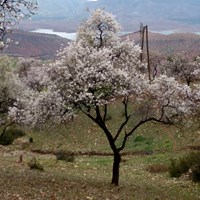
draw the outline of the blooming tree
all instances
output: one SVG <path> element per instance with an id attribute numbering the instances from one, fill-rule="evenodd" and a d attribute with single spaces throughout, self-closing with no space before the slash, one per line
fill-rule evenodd
<path id="1" fill-rule="evenodd" d="M 186 82 L 188 86 L 193 82 L 198 81 L 200 80 L 200 57 L 198 57 L 194 60 L 192 61 L 188 58 L 183 58 L 179 56 L 175 56 L 173 57 L 168 59 L 163 65 L 162 71 L 168 75 L 169 76 L 173 76 L 182 81 Z"/>
<path id="2" fill-rule="evenodd" d="M 121 151 L 125 148 L 128 138 L 135 133 L 138 128 L 149 121 L 154 121 L 158 123 L 170 124 L 174 124 L 178 118 L 183 114 L 191 112 L 193 91 L 186 85 L 179 84 L 174 78 L 169 78 L 165 75 L 157 77 L 150 83 L 148 77 L 144 72 L 145 64 L 141 63 L 139 57 L 141 51 L 139 46 L 130 41 L 122 41 L 118 35 L 120 28 L 113 15 L 101 9 L 97 9 L 91 13 L 91 17 L 78 28 L 77 37 L 69 46 L 65 48 L 59 53 L 59 57 L 54 63 L 50 63 L 46 68 L 46 71 L 42 70 L 42 84 L 47 87 L 32 96 L 27 103 L 23 110 L 11 109 L 10 113 L 16 120 L 20 120 L 26 123 L 32 123 L 35 125 L 53 119 L 59 123 L 64 122 L 74 115 L 76 110 L 81 111 L 101 128 L 107 139 L 114 156 L 112 176 L 112 184 L 119 185 L 119 171 L 121 159 Z M 109 106 L 117 98 L 121 98 L 124 111 L 124 119 L 119 125 L 118 130 L 114 131 L 109 127 L 106 120 L 109 110 Z"/>
<path id="3" fill-rule="evenodd" d="M 0 140 L 5 132 L 5 131 L 7 127 L 14 123 L 14 121 L 10 120 L 9 115 L 9 111 L 11 107 L 15 107 L 16 106 L 18 101 L 25 93 L 25 87 L 20 80 L 13 71 L 12 66 L 12 62 L 10 58 L 6 56 L 2 57 L 0 57 L 0 126 L 4 128 L 3 132 L 0 136 Z"/>
<path id="4" fill-rule="evenodd" d="M 42 61 L 36 59 L 30 58 L 18 58 L 17 64 L 15 72 L 17 74 L 19 78 L 23 83 L 25 85 L 31 90 L 35 91 L 39 91 L 43 89 L 46 86 L 42 85 L 41 78 L 39 75 L 39 74 L 43 74 L 40 72 L 45 69 L 44 68 L 42 62 Z"/>
<path id="5" fill-rule="evenodd" d="M 6 42 L 4 39 L 5 34 L 12 31 L 12 28 L 23 19 L 26 18 L 30 18 L 30 16 L 34 14 L 36 9 L 37 9 L 37 4 L 36 0 L 0 0 L 0 49 L 3 49 L 5 45 L 5 44 L 9 43 L 10 39 L 7 38 Z"/>

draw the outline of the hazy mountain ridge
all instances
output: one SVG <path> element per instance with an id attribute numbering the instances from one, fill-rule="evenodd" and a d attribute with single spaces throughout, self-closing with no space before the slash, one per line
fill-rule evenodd
<path id="1" fill-rule="evenodd" d="M 150 55 L 157 55 L 163 57 L 168 56 L 172 56 L 176 54 L 185 55 L 192 57 L 200 56 L 200 50 L 199 52 L 200 46 L 200 35 L 189 33 L 178 33 L 167 35 L 160 34 L 156 33 L 149 33 L 149 43 Z M 128 34 L 123 36 L 122 35 L 122 39 L 126 39 L 128 38 L 131 40 L 135 41 L 136 44 L 140 44 L 140 35 L 138 34 Z M 146 50 L 144 45 L 144 51 Z"/>
<path id="2" fill-rule="evenodd" d="M 33 17 L 33 22 L 44 21 L 45 19 L 49 27 L 51 22 L 54 27 L 54 22 L 52 21 L 57 21 L 57 23 L 63 23 L 63 28 L 61 25 L 59 28 L 60 30 L 65 31 L 73 27 L 74 31 L 81 20 L 85 19 L 88 15 L 87 9 L 104 8 L 108 11 L 116 15 L 117 19 L 122 25 L 126 31 L 133 31 L 138 27 L 140 22 L 147 24 L 153 29 L 157 30 L 162 29 L 176 29 L 187 30 L 192 29 L 199 30 L 200 26 L 200 11 L 199 13 L 200 5 L 200 1 L 196 0 L 175 0 L 167 0 L 163 1 L 157 0 L 100 0 L 96 1 L 80 0 L 38 0 L 39 7 L 37 16 Z"/>
<path id="3" fill-rule="evenodd" d="M 34 33 L 23 31 L 16 31 L 12 36 L 14 41 L 18 41 L 20 43 L 18 47 L 12 43 L 8 49 L 5 49 L 4 54 L 10 54 L 8 55 L 27 57 L 33 57 L 45 59 L 54 59 L 56 56 L 58 50 L 63 46 L 68 45 L 69 40 L 60 37 L 55 35 L 44 34 L 38 33 Z M 149 41 L 150 55 L 157 55 L 162 56 L 178 54 L 186 54 L 193 57 L 200 55 L 200 35 L 193 34 L 189 33 L 185 34 L 178 34 L 164 35 L 156 33 L 149 33 Z M 128 38 L 132 40 L 137 44 L 141 43 L 140 42 L 140 34 L 130 34 L 122 36 L 122 40 Z"/>
<path id="4" fill-rule="evenodd" d="M 23 31 L 15 31 L 12 36 L 7 36 L 10 37 L 15 41 L 19 42 L 19 45 L 15 45 L 14 43 L 11 43 L 8 48 L 6 48 L 3 52 L 3 54 L 9 54 L 7 55 L 26 57 L 31 57 L 45 59 L 51 59 L 55 58 L 58 50 L 62 48 L 62 45 L 65 46 L 68 44 L 69 40 L 55 35 L 43 34 L 39 33 L 35 33 Z"/>

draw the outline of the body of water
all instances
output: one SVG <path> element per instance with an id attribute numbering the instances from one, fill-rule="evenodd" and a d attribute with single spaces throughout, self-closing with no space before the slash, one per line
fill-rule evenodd
<path id="1" fill-rule="evenodd" d="M 57 35 L 61 37 L 66 38 L 72 40 L 74 40 L 76 37 L 76 33 L 72 33 L 62 32 L 57 32 L 51 29 L 38 29 L 30 32 L 41 33 L 50 34 Z"/>
<path id="2" fill-rule="evenodd" d="M 160 31 L 156 31 L 150 30 L 150 32 L 154 33 L 158 33 L 162 34 L 167 35 L 175 33 L 193 33 L 199 35 L 200 35 L 200 32 L 184 32 L 173 30 L 168 30 Z"/>
<path id="3" fill-rule="evenodd" d="M 73 33 L 61 32 L 57 32 L 51 29 L 38 29 L 30 32 L 34 32 L 39 33 L 51 34 L 58 35 L 58 36 L 72 40 L 74 40 L 76 38 L 76 34 L 75 32 Z M 163 34 L 165 35 L 174 34 L 172 33 L 177 33 L 177 31 L 175 30 L 170 30 L 156 31 L 150 30 L 150 32 Z M 196 34 L 200 35 L 200 32 L 193 32 Z M 121 35 L 129 32 L 122 32 L 124 33 L 120 34 Z"/>
<path id="4" fill-rule="evenodd" d="M 158 31 L 154 31 L 152 30 L 149 32 L 163 34 L 163 35 L 167 35 L 172 34 L 177 32 L 174 30 L 168 30 Z"/>

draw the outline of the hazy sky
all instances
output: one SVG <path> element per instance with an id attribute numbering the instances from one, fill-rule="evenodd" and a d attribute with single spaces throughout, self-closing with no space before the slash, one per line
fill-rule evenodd
<path id="1" fill-rule="evenodd" d="M 57 31 L 70 32 L 75 31 L 77 26 L 88 16 L 87 8 L 91 9 L 100 8 L 104 8 L 108 11 L 114 14 L 126 32 L 127 31 L 132 31 L 136 30 L 141 22 L 148 25 L 153 30 L 161 31 L 170 30 L 187 31 L 191 30 L 196 32 L 200 32 L 200 0 L 38 0 L 39 5 L 38 14 L 32 19 L 39 22 L 38 28 L 49 28 L 53 29 Z"/>

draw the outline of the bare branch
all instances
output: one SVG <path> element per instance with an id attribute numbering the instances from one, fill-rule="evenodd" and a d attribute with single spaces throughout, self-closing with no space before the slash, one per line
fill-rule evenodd
<path id="1" fill-rule="evenodd" d="M 116 141 L 120 134 L 123 129 L 128 122 L 131 116 L 132 115 L 128 115 L 128 97 L 124 97 L 123 102 L 122 102 L 124 106 L 124 110 L 125 120 L 121 125 L 118 131 L 117 132 L 117 133 L 114 138 L 114 141 Z"/>

